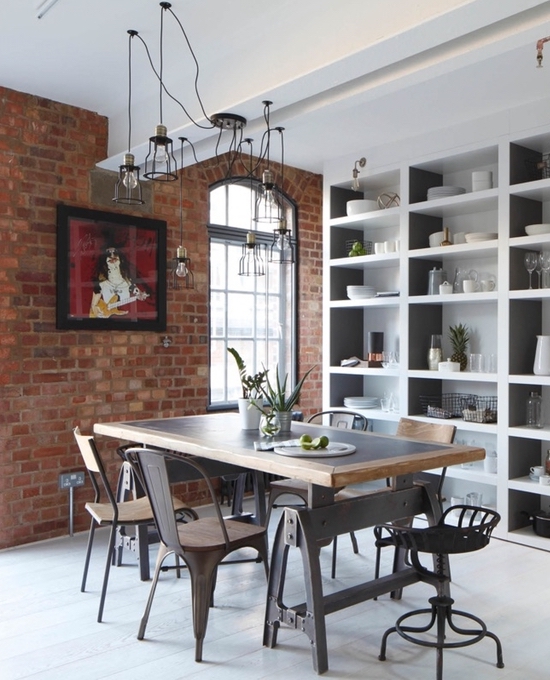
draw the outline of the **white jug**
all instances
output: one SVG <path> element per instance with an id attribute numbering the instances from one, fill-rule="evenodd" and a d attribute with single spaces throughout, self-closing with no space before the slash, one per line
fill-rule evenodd
<path id="1" fill-rule="evenodd" d="M 544 335 L 538 335 L 536 349 L 533 371 L 534 375 L 550 375 L 550 336 Z"/>

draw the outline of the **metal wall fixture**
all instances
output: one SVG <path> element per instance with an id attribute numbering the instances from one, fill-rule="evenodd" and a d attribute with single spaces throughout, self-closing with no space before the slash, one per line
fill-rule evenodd
<path id="1" fill-rule="evenodd" d="M 362 157 L 355 162 L 354 167 L 352 171 L 352 181 L 351 188 L 355 191 L 359 191 L 360 189 L 359 181 L 358 177 L 360 173 L 358 166 L 363 169 L 366 165 L 366 157 Z"/>

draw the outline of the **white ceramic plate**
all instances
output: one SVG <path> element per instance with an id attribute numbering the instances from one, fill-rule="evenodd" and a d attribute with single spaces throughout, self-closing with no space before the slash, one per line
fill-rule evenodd
<path id="1" fill-rule="evenodd" d="M 550 233 L 550 224 L 534 224 L 525 226 L 525 231 L 527 235 L 536 235 Z"/>
<path id="2" fill-rule="evenodd" d="M 299 446 L 278 447 L 274 448 L 274 452 L 278 454 L 293 457 L 311 457 L 318 458 L 344 456 L 356 452 L 356 447 L 350 444 L 334 442 L 330 442 L 325 449 L 311 450 L 306 450 Z"/>

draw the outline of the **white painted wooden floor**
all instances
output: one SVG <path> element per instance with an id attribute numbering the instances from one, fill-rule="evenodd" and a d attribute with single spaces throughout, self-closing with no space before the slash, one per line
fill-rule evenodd
<path id="1" fill-rule="evenodd" d="M 134 556 L 127 553 L 125 566 L 112 570 L 103 624 L 95 622 L 104 558 L 105 535 L 100 538 L 90 570 L 88 593 L 79 593 L 86 537 L 82 534 L 0 552 L 0 677 L 4 680 L 38 679 L 43 680 L 150 680 L 154 678 L 197 680 L 248 680 L 314 677 L 308 640 L 304 634 L 281 627 L 277 649 L 262 648 L 265 583 L 262 564 L 252 563 L 221 566 L 204 647 L 204 662 L 195 664 L 188 579 L 185 573 L 179 581 L 171 571 L 161 577 L 144 642 L 135 639 L 150 584 L 140 582 Z M 550 677 L 550 554 L 493 539 L 489 546 L 479 552 L 452 558 L 453 592 L 458 608 L 480 615 L 503 642 L 505 669 L 496 669 L 494 642 L 488 639 L 471 647 L 444 653 L 444 680 L 545 680 Z M 404 611 L 423 606 L 433 590 L 423 583 L 409 587 L 399 603 L 386 596 L 328 616 L 329 669 L 324 678 L 428 680 L 435 677 L 435 651 L 408 644 L 395 635 L 390 637 L 386 662 L 377 659 L 381 635 Z M 326 589 L 347 586 L 374 571 L 370 531 L 358 533 L 361 555 L 353 555 L 347 536 L 340 538 L 337 580 L 330 580 L 330 548 L 322 551 Z M 297 551 L 291 551 L 287 602 L 302 600 L 301 569 Z M 154 563 L 156 548 L 152 546 L 150 562 Z M 277 514 L 273 515 L 272 530 L 276 527 Z"/>

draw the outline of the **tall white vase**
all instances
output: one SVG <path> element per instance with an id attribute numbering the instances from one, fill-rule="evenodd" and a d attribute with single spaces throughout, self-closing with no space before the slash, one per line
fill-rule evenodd
<path id="1" fill-rule="evenodd" d="M 536 349 L 533 371 L 534 375 L 550 375 L 550 336 L 546 335 L 538 335 Z"/>
<path id="2" fill-rule="evenodd" d="M 240 398 L 238 400 L 238 404 L 241 422 L 241 430 L 258 430 L 262 412 L 250 402 L 256 402 L 260 407 L 264 401 L 261 399 L 250 399 Z"/>

